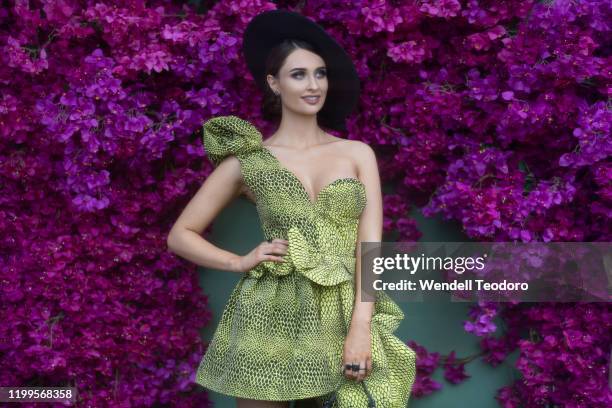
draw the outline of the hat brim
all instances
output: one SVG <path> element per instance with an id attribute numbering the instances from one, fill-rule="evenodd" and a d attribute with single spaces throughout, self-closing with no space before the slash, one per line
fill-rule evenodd
<path id="1" fill-rule="evenodd" d="M 340 45 L 318 24 L 306 17 L 298 13 L 285 10 L 272 10 L 261 13 L 253 18 L 244 32 L 242 50 L 247 66 L 260 89 L 265 90 L 268 86 L 265 76 L 265 62 L 270 50 L 288 37 L 302 40 L 312 44 L 326 63 L 329 86 L 324 105 L 319 114 L 319 119 L 324 119 L 328 126 L 343 129 L 344 120 L 356 107 L 359 99 L 360 89 L 360 80 L 350 57 Z"/>

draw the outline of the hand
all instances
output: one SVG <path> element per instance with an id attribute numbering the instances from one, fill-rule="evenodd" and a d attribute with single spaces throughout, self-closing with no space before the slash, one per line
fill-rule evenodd
<path id="1" fill-rule="evenodd" d="M 371 342 L 370 323 L 352 321 L 348 334 L 345 340 L 343 354 L 343 367 L 345 377 L 361 381 L 371 373 L 372 367 Z M 360 371 L 352 371 L 350 368 L 346 370 L 346 364 L 359 364 Z"/>
<path id="2" fill-rule="evenodd" d="M 287 254 L 288 240 L 280 239 L 273 239 L 272 242 L 264 241 L 247 254 L 238 258 L 236 262 L 235 271 L 245 273 L 257 266 L 260 262 L 264 261 L 285 262 L 283 256 Z"/>

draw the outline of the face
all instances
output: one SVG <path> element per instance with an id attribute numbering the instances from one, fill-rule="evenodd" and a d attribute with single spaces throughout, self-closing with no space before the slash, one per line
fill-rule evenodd
<path id="1" fill-rule="evenodd" d="M 297 113 L 309 115 L 315 114 L 323 107 L 328 89 L 328 81 L 326 67 L 322 58 L 316 54 L 304 49 L 297 49 L 288 55 L 283 66 L 279 70 L 277 77 L 270 75 L 267 77 L 270 88 L 280 94 L 281 101 L 284 109 L 289 109 Z M 310 95 L 318 95 L 318 99 L 311 100 L 303 98 Z"/>

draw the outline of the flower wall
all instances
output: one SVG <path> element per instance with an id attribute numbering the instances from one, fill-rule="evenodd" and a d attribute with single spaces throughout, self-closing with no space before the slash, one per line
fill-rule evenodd
<path id="1" fill-rule="evenodd" d="M 206 1 L 196 4 L 174 1 L 8 1 L 0 10 L 0 201 L 0 319 L 0 386 L 77 386 L 80 396 L 79 406 L 114 407 L 165 406 L 205 406 L 208 400 L 191 380 L 205 348 L 198 333 L 210 320 L 205 288 L 199 288 L 195 266 L 166 251 L 166 239 L 170 226 L 213 168 L 202 150 L 201 123 L 214 115 L 237 114 L 270 131 L 271 125 L 260 120 L 260 96 L 240 55 L 241 35 L 250 18 L 266 9 L 283 8 L 299 11 L 320 23 L 345 47 L 354 60 L 363 85 L 360 106 L 348 122 L 348 137 L 365 141 L 376 150 L 383 181 L 395 183 L 396 193 L 385 197 L 385 232 L 398 231 L 402 240 L 417 240 L 421 235 L 408 213 L 412 204 L 421 207 L 425 215 L 457 221 L 470 239 L 485 241 L 610 241 L 612 208 L 611 71 L 611 5 L 605 1 L 277 1 Z M 612 394 L 608 385 L 612 318 L 609 304 L 483 304 L 474 305 L 464 329 L 480 339 L 483 352 L 477 356 L 439 355 L 405 338 L 419 354 L 415 399 L 444 388 L 429 375 L 441 367 L 450 385 L 468 380 L 464 366 L 477 357 L 495 366 L 518 348 L 517 368 L 523 377 L 498 391 L 500 407 L 606 407 L 612 405 Z M 492 323 L 498 315 L 504 322 L 503 330 Z"/>

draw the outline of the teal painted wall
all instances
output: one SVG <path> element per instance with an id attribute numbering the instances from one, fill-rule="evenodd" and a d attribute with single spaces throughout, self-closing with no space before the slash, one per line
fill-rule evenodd
<path id="1" fill-rule="evenodd" d="M 413 340 L 424 346 L 430 351 L 445 355 L 454 349 L 458 358 L 465 357 L 479 352 L 478 338 L 463 331 L 463 321 L 467 319 L 467 313 L 471 303 L 453 303 L 443 299 L 437 303 L 429 301 L 425 303 L 399 303 L 405 314 L 405 319 L 395 333 L 402 341 Z M 513 355 L 503 364 L 494 368 L 476 359 L 466 365 L 466 373 L 472 377 L 457 385 L 450 384 L 443 379 L 443 369 L 439 368 L 433 378 L 444 385 L 442 390 L 422 399 L 410 399 L 409 408 L 470 407 L 486 408 L 499 406 L 494 397 L 496 390 L 518 378 L 518 371 L 512 368 L 517 355 Z M 212 232 L 209 238 L 214 244 L 222 248 L 242 255 L 247 253 L 264 239 L 255 206 L 245 199 L 239 198 L 223 210 L 213 223 Z M 213 314 L 213 319 L 202 332 L 203 340 L 210 341 L 230 293 L 242 275 L 229 272 L 211 270 L 200 268 L 200 284 L 209 301 Z M 419 229 L 423 234 L 421 241 L 468 241 L 456 224 L 433 219 L 424 218 L 418 209 L 414 209 L 410 215 L 417 221 Z M 208 391 L 216 407 L 232 408 L 236 406 L 234 398 Z"/>

